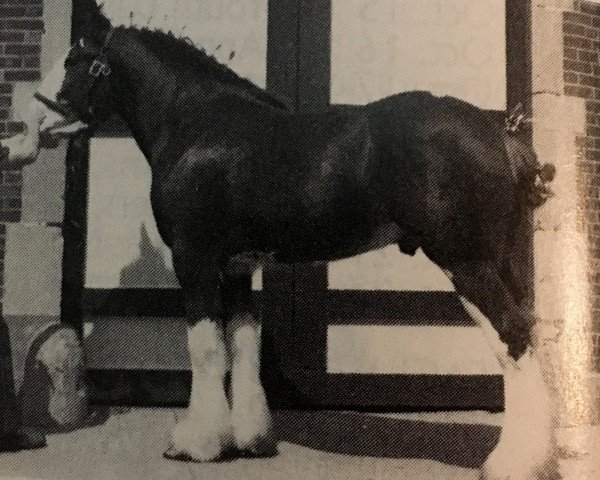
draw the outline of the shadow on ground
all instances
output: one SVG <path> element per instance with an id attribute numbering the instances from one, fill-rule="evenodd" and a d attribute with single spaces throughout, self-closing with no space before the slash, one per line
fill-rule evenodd
<path id="1" fill-rule="evenodd" d="M 466 468 L 480 468 L 499 440 L 501 427 L 478 424 L 436 423 L 427 421 L 407 420 L 359 413 L 341 412 L 315 412 L 279 411 L 275 413 L 275 426 L 279 440 L 326 452 L 358 456 L 399 459 L 426 459 Z"/>

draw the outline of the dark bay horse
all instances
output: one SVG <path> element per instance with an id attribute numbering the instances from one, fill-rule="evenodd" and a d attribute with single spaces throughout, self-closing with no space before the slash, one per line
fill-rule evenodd
<path id="1" fill-rule="evenodd" d="M 259 377 L 260 320 L 253 316 L 250 304 L 251 273 L 230 268 L 231 260 L 249 252 L 265 254 L 285 263 L 344 258 L 392 243 L 409 255 L 420 249 L 449 275 L 467 311 L 483 329 L 489 343 L 504 369 L 507 399 L 505 425 L 500 442 L 482 469 L 485 479 L 556 478 L 556 460 L 547 392 L 532 348 L 534 317 L 522 307 L 527 283 L 513 256 L 530 211 L 545 200 L 552 169 L 539 164 L 532 150 L 483 111 L 460 100 L 418 92 L 401 93 L 355 109 L 303 115 L 292 114 L 278 101 L 185 41 L 164 33 L 131 27 L 113 27 L 99 11 L 90 15 L 87 36 L 75 44 L 43 83 L 30 114 L 27 134 L 5 144 L 6 164 L 30 162 L 35 158 L 40 131 L 73 132 L 86 123 L 89 132 L 114 111 L 125 120 L 152 170 L 151 202 L 160 236 L 172 250 L 175 271 L 185 295 L 193 385 L 187 417 L 175 425 L 167 457 L 211 462 L 232 451 L 253 456 L 273 455 L 277 450 L 268 409 Z M 231 372 L 230 390 L 225 389 L 225 376 Z"/>

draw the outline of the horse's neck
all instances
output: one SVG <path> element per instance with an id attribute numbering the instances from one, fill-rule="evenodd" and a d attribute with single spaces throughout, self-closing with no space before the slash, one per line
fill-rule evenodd
<path id="1" fill-rule="evenodd" d="M 202 103 L 214 97 L 216 87 L 221 96 L 228 91 L 243 102 L 263 102 L 252 92 L 248 92 L 242 88 L 236 88 L 218 79 L 206 76 L 202 83 L 193 78 L 189 78 L 189 85 L 168 68 L 162 65 L 159 59 L 130 32 L 125 32 L 115 43 L 109 60 L 116 75 L 115 81 L 118 112 L 128 125 L 138 145 L 148 160 L 153 171 L 165 166 L 153 164 L 156 159 L 164 159 L 163 151 L 168 145 L 175 123 L 183 126 L 189 123 L 189 118 L 195 118 L 195 112 L 203 107 Z M 180 140 L 185 136 L 185 132 L 178 132 Z M 188 97 L 183 93 L 186 88 L 190 88 Z M 195 124 L 194 131 L 203 126 Z M 205 127 L 210 128 L 208 122 Z"/>
<path id="2" fill-rule="evenodd" d="M 163 68 L 155 56 L 130 34 L 126 35 L 109 51 L 109 61 L 114 71 L 116 82 L 115 90 L 118 113 L 128 125 L 141 150 L 149 160 L 152 153 L 155 149 L 162 129 L 166 128 L 165 110 L 164 106 L 171 105 L 175 92 L 175 83 L 170 81 L 173 74 Z"/>

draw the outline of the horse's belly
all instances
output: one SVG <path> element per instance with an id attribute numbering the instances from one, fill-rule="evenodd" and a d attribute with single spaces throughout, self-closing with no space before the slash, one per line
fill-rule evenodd
<path id="1" fill-rule="evenodd" d="M 332 261 L 354 256 L 384 247 L 398 242 L 400 231 L 394 223 L 381 223 L 367 228 L 363 228 L 359 230 L 341 230 L 337 232 L 311 232 L 305 235 L 298 234 L 287 243 L 274 251 L 273 256 L 275 260 L 286 263 L 324 261 Z"/>

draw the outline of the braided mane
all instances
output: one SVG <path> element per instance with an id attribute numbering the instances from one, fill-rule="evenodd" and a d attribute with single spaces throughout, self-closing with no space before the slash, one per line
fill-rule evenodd
<path id="1" fill-rule="evenodd" d="M 166 33 L 162 31 L 147 28 L 127 27 L 126 30 L 134 31 L 137 35 L 140 42 L 156 55 L 161 63 L 180 75 L 195 78 L 214 78 L 228 84 L 236 86 L 245 90 L 258 100 L 274 107 L 284 109 L 288 108 L 285 104 L 247 79 L 240 76 L 203 49 L 199 48 L 188 38 L 179 38 L 170 32 Z"/>

